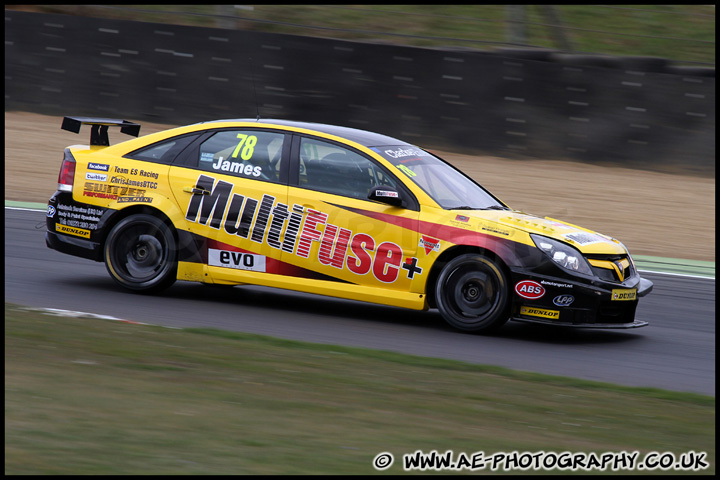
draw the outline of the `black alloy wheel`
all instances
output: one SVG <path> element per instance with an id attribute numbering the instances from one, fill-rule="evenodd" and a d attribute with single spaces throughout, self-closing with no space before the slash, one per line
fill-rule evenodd
<path id="1" fill-rule="evenodd" d="M 437 307 L 443 317 L 450 325 L 461 330 L 476 332 L 487 332 L 497 329 L 509 319 L 510 307 L 510 295 L 507 278 L 501 267 L 492 259 L 480 254 L 465 254 L 455 258 L 446 264 L 438 277 L 435 289 Z"/>
<path id="2" fill-rule="evenodd" d="M 113 227 L 105 243 L 104 256 L 107 269 L 114 280 L 124 287 L 134 291 L 145 292 L 156 292 L 164 289 L 175 283 L 177 272 L 177 260 L 176 243 L 171 228 L 158 218 L 147 214 L 136 214 L 123 219 Z"/>

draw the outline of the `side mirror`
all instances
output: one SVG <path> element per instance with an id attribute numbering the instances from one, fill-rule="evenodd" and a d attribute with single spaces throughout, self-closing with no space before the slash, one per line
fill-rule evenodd
<path id="1" fill-rule="evenodd" d="M 388 186 L 376 186 L 371 189 L 368 195 L 368 199 L 376 201 L 400 208 L 403 204 L 403 200 L 400 193 L 395 188 Z"/>

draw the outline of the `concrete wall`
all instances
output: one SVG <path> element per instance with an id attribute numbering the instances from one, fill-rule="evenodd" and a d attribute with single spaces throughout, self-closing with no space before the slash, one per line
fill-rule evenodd
<path id="1" fill-rule="evenodd" d="M 554 51 L 433 49 L 331 40 L 309 37 L 21 12 L 5 10 L 5 108 L 54 115 L 85 115 L 182 124 L 220 118 L 265 117 L 330 123 L 381 132 L 425 147 L 508 156 L 567 159 L 618 164 L 633 167 L 715 173 L 715 69 L 677 67 L 660 58 L 646 58 L 564 55 Z"/>

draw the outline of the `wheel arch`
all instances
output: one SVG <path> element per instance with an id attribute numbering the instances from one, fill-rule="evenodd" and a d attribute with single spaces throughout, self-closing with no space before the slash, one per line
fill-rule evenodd
<path id="1" fill-rule="evenodd" d="M 499 265 L 509 280 L 511 271 L 500 256 L 493 251 L 482 247 L 469 245 L 455 245 L 442 252 L 434 263 L 429 274 L 425 289 L 427 298 L 428 305 L 432 308 L 437 307 L 435 298 L 436 284 L 440 273 L 446 264 L 455 258 L 462 255 L 472 253 L 480 254 L 489 257 Z"/>
<path id="2" fill-rule="evenodd" d="M 170 228 L 176 242 L 178 242 L 178 235 L 176 227 L 170 219 L 164 212 L 157 208 L 145 205 L 136 205 L 132 205 L 117 211 L 112 215 L 111 215 L 103 226 L 103 236 L 98 240 L 101 245 L 101 249 L 105 249 L 105 244 L 110 233 L 115 226 L 124 219 L 132 215 L 141 214 L 147 214 L 158 218 Z"/>

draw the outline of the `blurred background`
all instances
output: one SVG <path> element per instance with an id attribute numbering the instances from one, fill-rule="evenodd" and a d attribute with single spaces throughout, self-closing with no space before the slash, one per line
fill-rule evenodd
<path id="1" fill-rule="evenodd" d="M 715 173 L 715 7 L 704 5 L 614 6 L 592 5 L 200 5 L 48 6 L 5 6 L 6 68 L 5 111 L 19 110 L 52 115 L 85 115 L 118 117 L 176 125 L 220 118 L 280 118 L 337 124 L 385 133 L 430 148 L 507 157 L 573 160 L 703 175 Z"/>

